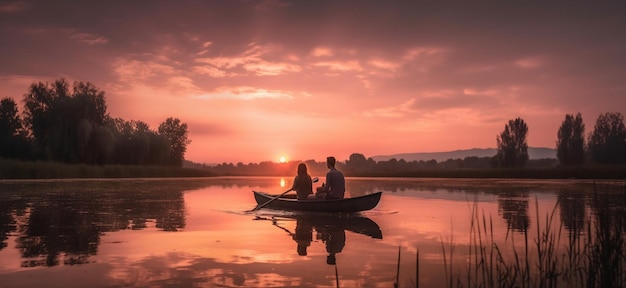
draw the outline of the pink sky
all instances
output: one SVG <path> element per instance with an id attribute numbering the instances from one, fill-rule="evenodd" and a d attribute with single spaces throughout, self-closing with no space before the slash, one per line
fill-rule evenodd
<path id="1" fill-rule="evenodd" d="M 191 141 L 185 158 L 202 163 L 278 161 L 281 155 L 290 160 L 323 160 L 330 154 L 342 161 L 354 152 L 369 156 L 414 152 L 435 152 L 496 146 L 496 137 L 510 119 L 522 117 L 529 126 L 528 145 L 536 147 L 554 147 L 558 129 L 567 114 L 581 113 L 589 133 L 600 113 L 626 111 L 626 6 L 623 2 L 534 4 L 525 3 L 441 4 L 437 1 L 259 1 L 251 0 L 201 1 L 9 1 L 0 2 L 0 96 L 21 100 L 30 83 L 52 81 L 63 77 L 70 81 L 89 81 L 105 91 L 111 117 L 145 121 L 154 129 L 168 117 L 175 117 L 188 124 Z"/>

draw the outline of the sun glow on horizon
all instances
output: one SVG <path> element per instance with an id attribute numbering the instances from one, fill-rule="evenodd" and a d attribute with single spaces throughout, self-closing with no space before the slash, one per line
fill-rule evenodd
<path id="1" fill-rule="evenodd" d="M 287 162 L 287 158 L 285 156 L 281 156 L 279 159 L 280 164 L 281 163 L 285 163 Z"/>

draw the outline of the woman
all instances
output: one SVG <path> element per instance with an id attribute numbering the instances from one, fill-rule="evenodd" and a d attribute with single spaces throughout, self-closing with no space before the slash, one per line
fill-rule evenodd
<path id="1" fill-rule="evenodd" d="M 294 179 L 293 185 L 291 189 L 296 191 L 298 201 L 299 200 L 306 200 L 310 194 L 313 194 L 312 185 L 312 180 L 309 174 L 308 175 L 307 166 L 303 163 L 299 163 L 297 170 L 297 175 Z"/>

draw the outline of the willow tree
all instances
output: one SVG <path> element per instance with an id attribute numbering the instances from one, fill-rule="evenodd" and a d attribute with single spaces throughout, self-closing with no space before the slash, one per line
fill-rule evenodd
<path id="1" fill-rule="evenodd" d="M 495 157 L 499 166 L 502 167 L 524 167 L 528 161 L 529 158 L 527 141 L 528 127 L 524 120 L 518 117 L 517 119 L 511 120 L 506 124 L 503 132 L 496 137 L 498 150 Z"/>
<path id="2" fill-rule="evenodd" d="M 557 157 L 561 165 L 567 166 L 574 165 L 580 165 L 584 163 L 585 157 L 585 147 L 584 134 L 585 126 L 581 114 L 577 113 L 576 117 L 567 113 L 564 120 L 558 131 L 557 136 L 556 149 L 557 147 Z"/>

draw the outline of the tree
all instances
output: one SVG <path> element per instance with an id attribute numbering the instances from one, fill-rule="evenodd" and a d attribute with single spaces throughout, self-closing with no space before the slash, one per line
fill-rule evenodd
<path id="1" fill-rule="evenodd" d="M 68 163 L 86 163 L 90 164 L 106 162 L 104 151 L 110 151 L 111 143 L 107 139 L 111 139 L 103 128 L 108 118 L 104 93 L 90 83 L 74 82 L 71 94 L 68 83 L 64 79 L 60 79 L 51 84 L 43 83 L 32 84 L 24 99 L 25 105 L 25 118 L 27 125 L 31 130 L 37 148 L 41 156 L 48 159 Z"/>
<path id="2" fill-rule="evenodd" d="M 589 135 L 588 144 L 588 149 L 591 160 L 596 163 L 615 164 L 619 163 L 621 164 L 626 163 L 626 129 L 624 123 L 623 116 L 618 112 L 616 113 L 605 113 L 600 115 L 597 120 L 593 132 Z"/>
<path id="3" fill-rule="evenodd" d="M 567 114 L 561 126 L 558 131 L 556 147 L 557 149 L 557 157 L 561 164 L 565 166 L 576 165 L 580 165 L 584 163 L 585 157 L 585 148 L 584 133 L 585 127 L 580 112 L 574 117 L 573 115 Z"/>
<path id="4" fill-rule="evenodd" d="M 169 142 L 165 137 L 150 129 L 148 124 L 142 121 L 136 120 L 126 121 L 120 118 L 109 119 L 107 125 L 112 132 L 114 140 L 113 152 L 111 154 L 111 159 L 112 163 L 120 164 L 141 165 L 165 165 L 168 163 L 169 151 Z"/>
<path id="5" fill-rule="evenodd" d="M 358 173 L 362 173 L 368 171 L 370 167 L 370 164 L 364 155 L 359 153 L 353 153 L 346 162 L 345 167 L 347 171 L 346 172 Z"/>
<path id="6" fill-rule="evenodd" d="M 6 98 L 0 100 L 0 135 L 5 139 L 4 137 L 14 136 L 18 134 L 22 128 L 21 120 L 18 114 L 18 110 L 15 101 L 11 98 Z"/>
<path id="7" fill-rule="evenodd" d="M 24 123 L 27 129 L 29 129 L 34 141 L 34 147 L 37 158 L 47 158 L 47 153 L 50 129 L 52 125 L 59 125 L 52 120 L 51 110 L 58 98 L 62 98 L 69 97 L 69 90 L 67 82 L 61 78 L 52 84 L 47 83 L 45 85 L 41 82 L 32 84 L 29 88 L 28 93 L 24 95 Z"/>
<path id="8" fill-rule="evenodd" d="M 186 123 L 182 123 L 179 119 L 170 117 L 160 124 L 158 129 L 158 133 L 166 138 L 169 143 L 169 159 L 168 164 L 174 166 L 182 166 L 187 145 L 191 142 L 188 138 L 187 125 Z"/>
<path id="9" fill-rule="evenodd" d="M 22 121 L 19 116 L 18 112 L 17 105 L 13 99 L 8 97 L 0 100 L 0 157 L 11 158 L 26 158 L 29 151 L 29 144 L 26 138 L 25 132 L 23 128 Z"/>
<path id="10" fill-rule="evenodd" d="M 517 119 L 511 120 L 506 124 L 503 132 L 497 136 L 497 142 L 498 150 L 496 156 L 496 160 L 499 166 L 504 167 L 524 167 L 529 158 L 528 153 L 527 136 L 528 128 L 524 120 L 518 117 Z"/>

